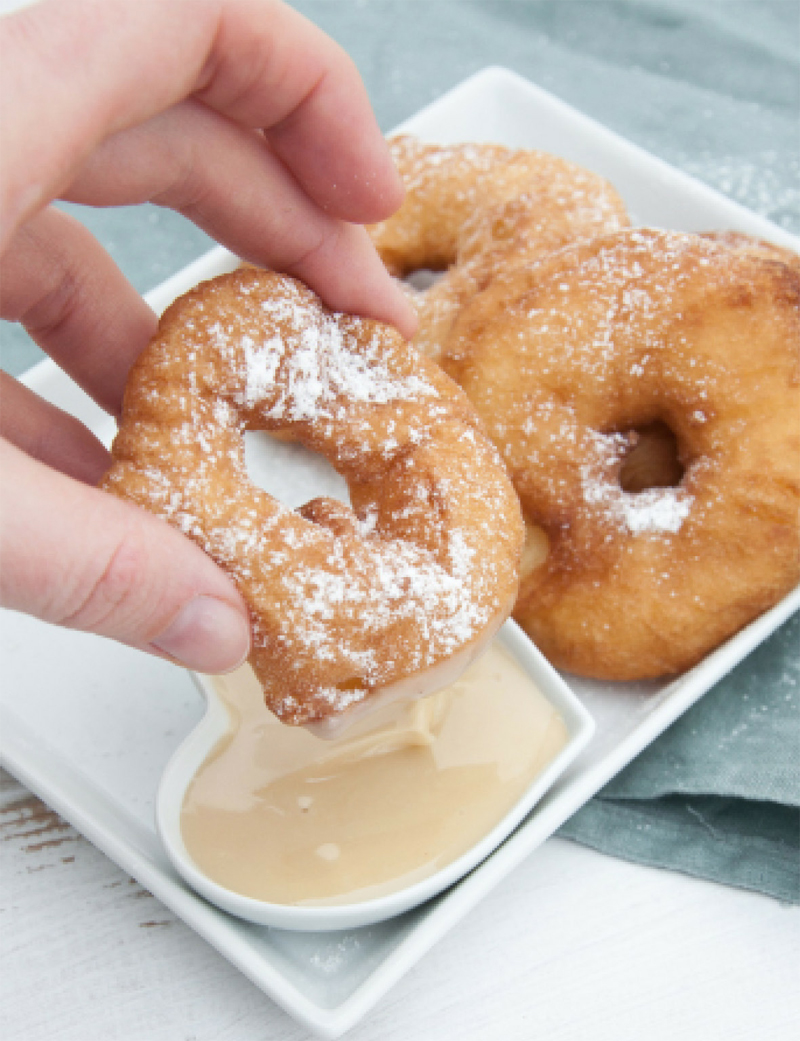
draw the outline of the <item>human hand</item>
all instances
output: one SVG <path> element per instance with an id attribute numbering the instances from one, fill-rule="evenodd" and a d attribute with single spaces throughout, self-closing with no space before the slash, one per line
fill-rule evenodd
<path id="1" fill-rule="evenodd" d="M 337 45 L 293 10 L 274 0 L 46 0 L 0 21 L 0 316 L 21 322 L 52 358 L 108 412 L 118 415 L 128 369 L 155 331 L 156 317 L 97 242 L 78 222 L 48 204 L 56 198 L 104 206 L 150 201 L 176 209 L 245 259 L 300 277 L 331 307 L 389 321 L 410 336 L 416 319 L 384 270 L 360 224 L 384 219 L 399 205 L 403 192 L 355 67 Z M 93 487 L 111 463 L 107 450 L 78 420 L 44 402 L 6 375 L 0 373 L 0 461 L 5 489 L 0 507 L 0 603 L 51 622 L 94 632 L 208 672 L 225 671 L 247 657 L 250 637 L 246 606 L 230 580 L 198 547 L 156 518 Z"/>

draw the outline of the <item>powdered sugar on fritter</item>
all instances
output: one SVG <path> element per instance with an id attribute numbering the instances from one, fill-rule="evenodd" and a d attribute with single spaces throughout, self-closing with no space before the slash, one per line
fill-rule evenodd
<path id="1" fill-rule="evenodd" d="M 623 526 L 632 535 L 652 535 L 675 534 L 680 531 L 683 523 L 689 515 L 693 502 L 693 496 L 680 488 L 652 488 L 636 493 L 626 492 L 617 485 L 585 477 L 583 484 L 584 500 L 588 505 L 600 508 L 608 518 Z"/>
<path id="2" fill-rule="evenodd" d="M 298 722 L 321 718 L 365 699 L 374 690 L 427 671 L 483 640 L 512 604 L 521 531 L 518 506 L 495 449 L 478 430 L 459 391 L 427 360 L 418 358 L 388 326 L 330 312 L 300 282 L 270 273 L 243 272 L 214 281 L 186 299 L 177 337 L 155 342 L 139 400 L 138 441 L 144 455 L 111 472 L 109 485 L 129 477 L 137 499 L 191 537 L 232 576 L 252 611 L 253 662 L 273 710 L 283 719 Z M 295 511 L 250 483 L 242 433 L 257 428 L 287 432 L 323 454 L 360 496 L 357 512 L 332 499 L 316 499 Z"/>
<path id="3" fill-rule="evenodd" d="M 588 460 L 581 468 L 581 486 L 585 505 L 602 510 L 604 520 L 620 526 L 633 536 L 677 534 L 690 513 L 694 499 L 683 487 L 655 487 L 636 492 L 627 492 L 620 485 L 618 476 L 620 464 L 630 444 L 628 437 L 620 434 L 604 435 L 591 430 L 587 435 Z"/>
<path id="4" fill-rule="evenodd" d="M 307 301 L 292 299 L 290 292 L 285 298 L 260 302 L 268 328 L 280 327 L 281 332 L 256 343 L 251 336 L 232 331 L 242 352 L 244 368 L 244 390 L 238 403 L 252 409 L 267 399 L 272 399 L 264 417 L 285 423 L 311 421 L 331 417 L 345 398 L 349 403 L 380 404 L 435 395 L 435 390 L 425 380 L 414 374 L 398 377 L 390 372 L 381 351 L 382 328 L 375 325 L 375 340 L 354 351 L 354 338 L 343 325 L 339 315 L 320 312 L 310 316 Z M 226 352 L 231 349 L 231 334 L 221 322 L 212 328 L 219 351 Z M 288 341 L 292 343 L 291 351 L 285 348 Z"/>

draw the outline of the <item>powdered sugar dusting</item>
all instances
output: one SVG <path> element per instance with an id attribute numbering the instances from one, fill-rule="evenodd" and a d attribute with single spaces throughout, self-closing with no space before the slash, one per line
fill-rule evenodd
<path id="1" fill-rule="evenodd" d="M 656 534 L 669 533 L 676 534 L 688 516 L 693 502 L 693 497 L 676 488 L 646 489 L 635 495 L 622 493 L 629 498 L 623 503 L 624 518 L 629 529 L 633 534 L 652 533 Z"/>
<path id="2" fill-rule="evenodd" d="M 689 515 L 694 497 L 682 489 L 672 487 L 647 489 L 636 493 L 625 492 L 617 485 L 588 478 L 583 483 L 584 499 L 588 505 L 600 507 L 608 519 L 623 525 L 632 536 L 648 534 L 652 535 L 675 534 L 680 531 L 683 523 Z"/>
<path id="3" fill-rule="evenodd" d="M 743 261 L 713 242 L 681 233 L 638 228 L 577 245 L 503 274 L 467 311 L 446 359 L 481 412 L 512 473 L 522 475 L 516 484 L 528 516 L 562 546 L 574 518 L 580 529 L 574 539 L 595 539 L 597 545 L 624 537 L 633 560 L 655 551 L 643 544 L 659 537 L 667 542 L 684 531 L 693 515 L 702 524 L 712 501 L 705 493 L 701 514 L 697 490 L 706 486 L 703 461 L 716 442 L 720 395 L 731 382 L 720 356 L 696 348 L 693 338 L 704 329 L 704 284 L 722 295 L 744 275 Z M 678 484 L 662 469 L 655 486 L 627 492 L 621 485 L 622 466 L 639 441 L 638 428 L 657 422 L 676 432 L 690 461 Z M 633 545 L 641 539 L 641 555 Z"/>
<path id="4" fill-rule="evenodd" d="M 633 493 L 625 491 L 619 484 L 620 463 L 630 445 L 629 438 L 621 434 L 604 435 L 590 430 L 586 447 L 588 459 L 580 469 L 583 502 L 588 506 L 602 512 L 604 522 L 615 524 L 632 536 L 677 534 L 690 513 L 695 498 L 683 487 L 654 487 Z"/>
<path id="5" fill-rule="evenodd" d="M 278 366 L 283 353 L 282 343 L 278 337 L 274 337 L 270 340 L 257 344 L 248 336 L 244 335 L 240 341 L 244 353 L 245 373 L 245 385 L 241 400 L 246 407 L 253 408 L 264 399 L 268 391 L 274 384 Z M 216 334 L 218 346 L 224 346 L 224 331 L 217 325 L 212 331 Z"/>
<path id="6" fill-rule="evenodd" d="M 381 349 L 381 331 L 376 327 L 375 340 L 354 351 L 354 336 L 340 320 L 341 316 L 320 311 L 310 316 L 307 301 L 289 291 L 283 298 L 260 302 L 267 330 L 279 325 L 281 332 L 256 341 L 250 333 L 241 333 L 239 314 L 231 326 L 219 320 L 211 328 L 216 349 L 230 359 L 241 358 L 244 388 L 236 394 L 237 403 L 248 408 L 260 407 L 268 398 L 272 400 L 264 412 L 265 418 L 285 422 L 313 422 L 332 417 L 340 408 L 342 398 L 351 404 L 384 404 L 397 400 L 412 400 L 436 395 L 435 390 L 423 379 L 413 373 L 398 377 L 389 371 Z"/>
<path id="7" fill-rule="evenodd" d="M 426 144 L 406 135 L 389 142 L 408 194 L 398 213 L 369 229 L 377 249 L 393 274 L 403 274 L 427 267 L 448 269 L 439 283 L 412 297 L 421 321 L 414 343 L 423 354 L 439 358 L 459 311 L 507 265 L 542 256 L 575 241 L 616 231 L 629 224 L 624 205 L 614 188 L 600 176 L 566 160 L 544 152 L 465 143 L 446 146 Z"/>
<path id="8" fill-rule="evenodd" d="M 546 152 L 510 149 L 499 145 L 460 143 L 449 145 L 431 145 L 404 134 L 389 141 L 392 155 L 402 175 L 408 198 L 431 201 L 428 196 L 443 196 L 449 206 L 455 206 L 470 216 L 483 214 L 499 203 L 518 203 L 520 210 L 535 215 L 547 206 L 560 213 L 572 213 L 576 222 L 587 221 L 596 225 L 599 233 L 604 222 L 609 221 L 605 230 L 618 229 L 624 209 L 617 193 L 605 180 L 593 172 Z M 403 222 L 402 209 L 390 221 Z M 468 228 L 467 239 L 474 233 Z"/>
<path id="9" fill-rule="evenodd" d="M 115 450 L 122 461 L 129 445 L 136 449 L 130 463 L 120 461 L 108 476 L 109 487 L 128 481 L 134 499 L 163 516 L 202 546 L 234 579 L 251 608 L 254 664 L 272 709 L 283 719 L 301 722 L 339 712 L 404 677 L 426 672 L 476 642 L 510 609 L 522 532 L 518 506 L 494 446 L 476 429 L 459 393 L 431 363 L 415 356 L 391 328 L 326 311 L 304 286 L 284 276 L 243 271 L 214 281 L 186 300 L 177 337 L 154 341 L 137 402 L 140 408 L 134 440 L 119 438 Z M 251 484 L 247 473 L 243 432 L 258 428 L 287 431 L 322 453 L 360 496 L 357 511 L 333 499 L 316 499 L 294 511 Z"/>

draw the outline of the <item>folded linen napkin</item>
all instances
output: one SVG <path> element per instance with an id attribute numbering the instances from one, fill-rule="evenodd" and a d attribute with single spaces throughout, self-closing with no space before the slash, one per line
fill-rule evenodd
<path id="1" fill-rule="evenodd" d="M 800 903 L 800 639 L 800 614 L 795 615 L 660 737 L 563 826 L 559 834 L 602 851 L 641 863 L 681 870 L 689 874 L 763 892 L 784 901 Z"/>

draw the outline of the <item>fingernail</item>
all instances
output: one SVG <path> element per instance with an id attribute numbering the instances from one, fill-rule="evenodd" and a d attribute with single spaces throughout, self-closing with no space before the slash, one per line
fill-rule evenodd
<path id="1" fill-rule="evenodd" d="M 250 650 L 250 626 L 244 615 L 227 602 L 208 596 L 197 596 L 182 607 L 164 632 L 150 643 L 153 647 L 165 653 L 187 667 L 201 672 L 218 673 L 229 671 L 244 662 Z"/>

